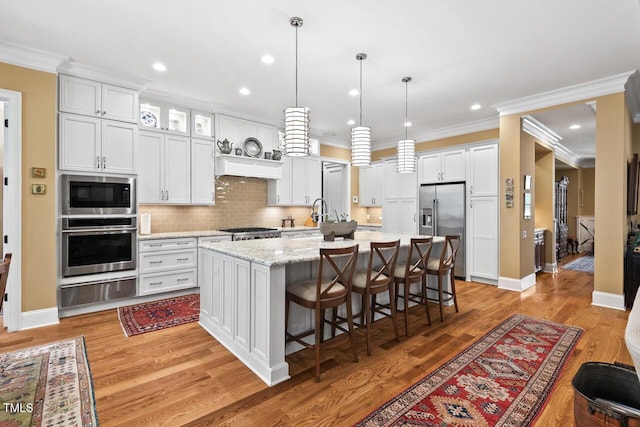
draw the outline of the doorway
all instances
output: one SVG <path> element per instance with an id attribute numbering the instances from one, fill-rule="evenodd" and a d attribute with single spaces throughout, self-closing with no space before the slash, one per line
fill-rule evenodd
<path id="1" fill-rule="evenodd" d="M 2 257 L 7 253 L 12 253 L 11 269 L 9 274 L 5 293 L 7 297 L 2 306 L 2 325 L 10 332 L 20 330 L 21 308 L 21 213 L 22 201 L 20 191 L 22 187 L 21 182 L 22 144 L 21 132 L 22 124 L 22 104 L 21 93 L 7 90 L 0 89 L 0 104 L 2 108 L 2 139 L 0 143 L 2 158 L 2 189 L 0 193 L 2 209 Z"/>
<path id="2" fill-rule="evenodd" d="M 349 171 L 346 163 L 339 163 L 331 161 L 323 161 L 322 172 L 322 198 L 326 201 L 328 209 L 327 213 L 329 218 L 339 221 L 341 217 L 350 216 L 349 190 L 350 182 Z"/>

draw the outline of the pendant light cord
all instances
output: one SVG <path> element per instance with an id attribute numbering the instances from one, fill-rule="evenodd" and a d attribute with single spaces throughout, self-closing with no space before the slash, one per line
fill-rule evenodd
<path id="1" fill-rule="evenodd" d="M 405 82 L 405 124 L 404 122 L 405 130 L 405 140 L 409 139 L 408 138 L 408 88 L 408 82 L 409 81 Z"/>
<path id="2" fill-rule="evenodd" d="M 298 28 L 296 25 L 295 30 L 295 106 L 298 107 Z"/>
<path id="3" fill-rule="evenodd" d="M 362 62 L 364 61 L 360 60 L 359 63 L 360 61 L 360 125 L 362 128 Z"/>

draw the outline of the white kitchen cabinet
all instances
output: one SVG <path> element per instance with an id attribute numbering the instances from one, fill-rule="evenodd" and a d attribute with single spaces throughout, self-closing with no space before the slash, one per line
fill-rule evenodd
<path id="1" fill-rule="evenodd" d="M 279 147 L 278 134 L 278 129 L 274 126 L 268 125 L 251 121 L 223 115 L 216 115 L 217 135 L 218 140 L 228 139 L 233 145 L 234 149 L 237 147 L 244 149 L 244 141 L 248 138 L 255 138 L 259 140 L 263 149 L 262 158 L 265 152 L 271 152 Z"/>
<path id="2" fill-rule="evenodd" d="M 214 115 L 210 113 L 200 112 L 191 110 L 191 136 L 203 139 L 215 139 L 214 124 Z"/>
<path id="3" fill-rule="evenodd" d="M 418 157 L 418 180 L 420 184 L 426 184 L 444 182 L 464 181 L 466 179 L 465 170 L 465 149 L 458 149 L 434 153 L 429 153 L 423 154 Z"/>
<path id="4" fill-rule="evenodd" d="M 281 237 L 284 239 L 297 239 L 308 238 L 316 236 L 321 236 L 319 228 L 314 228 L 306 230 L 304 229 L 281 230 Z"/>
<path id="5" fill-rule="evenodd" d="M 184 107 L 152 100 L 145 99 L 140 101 L 140 115 L 139 122 L 141 129 L 155 131 L 159 131 L 186 136 L 190 136 L 190 110 Z"/>
<path id="6" fill-rule="evenodd" d="M 138 166 L 138 133 L 137 126 L 127 123 L 99 119 L 80 115 L 59 113 L 59 168 L 63 170 L 131 174 L 136 174 Z"/>
<path id="7" fill-rule="evenodd" d="M 383 206 L 383 219 L 382 232 L 387 233 L 412 234 L 417 234 L 417 224 L 416 220 L 417 210 L 416 198 L 412 199 L 385 199 Z"/>
<path id="8" fill-rule="evenodd" d="M 384 161 L 384 186 L 384 199 L 401 198 L 410 198 L 415 200 L 417 196 L 417 188 L 416 173 L 399 173 L 396 171 L 397 167 L 397 160 L 393 159 Z"/>
<path id="9" fill-rule="evenodd" d="M 137 90 L 66 75 L 60 75 L 59 82 L 59 111 L 125 122 L 137 123 L 139 112 L 139 95 Z"/>
<path id="10" fill-rule="evenodd" d="M 140 241 L 138 246 L 139 260 L 138 294 L 139 296 L 161 293 L 197 287 L 197 268 L 198 264 L 196 238 L 176 238 L 174 239 L 148 239 Z"/>
<path id="11" fill-rule="evenodd" d="M 498 158 L 498 148 L 497 144 L 491 144 L 474 147 L 469 148 L 469 180 L 468 178 L 469 193 L 470 197 L 490 196 L 498 197 L 498 172 L 499 167 Z"/>
<path id="12" fill-rule="evenodd" d="M 384 169 L 384 164 L 380 162 L 378 163 L 373 163 L 369 166 L 364 166 L 359 168 L 359 203 L 361 207 L 375 207 L 382 206 L 383 197 Z"/>
<path id="13" fill-rule="evenodd" d="M 467 210 L 469 217 L 468 246 L 467 246 L 470 256 L 467 257 L 468 261 L 467 265 L 470 271 L 469 276 L 474 280 L 491 283 L 496 283 L 498 276 L 498 208 L 497 197 L 472 197 L 469 202 L 469 209 Z"/>
<path id="14" fill-rule="evenodd" d="M 288 206 L 292 205 L 292 171 L 291 167 L 292 163 L 292 157 L 286 156 L 282 156 L 282 175 L 281 179 L 268 181 L 268 206 Z"/>
<path id="15" fill-rule="evenodd" d="M 311 206 L 316 199 L 322 197 L 322 170 L 321 159 L 314 157 L 292 157 L 292 204 L 299 206 Z"/>
<path id="16" fill-rule="evenodd" d="M 140 162 L 138 174 L 138 202 L 142 204 L 148 203 L 153 204 L 190 204 L 191 196 L 190 139 L 173 135 L 144 131 L 140 131 Z"/>
<path id="17" fill-rule="evenodd" d="M 215 202 L 215 185 L 213 140 L 191 139 L 191 204 L 208 205 L 213 205 Z"/>

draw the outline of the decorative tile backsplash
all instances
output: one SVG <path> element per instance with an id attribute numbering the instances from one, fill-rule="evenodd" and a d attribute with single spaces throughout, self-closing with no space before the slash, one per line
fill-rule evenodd
<path id="1" fill-rule="evenodd" d="M 216 206 L 143 205 L 139 206 L 139 214 L 151 214 L 151 233 L 179 231 L 195 231 L 248 226 L 271 227 L 280 227 L 282 218 L 289 216 L 294 218 L 296 226 L 302 226 L 309 217 L 312 210 L 308 207 L 273 207 L 267 206 L 267 180 L 261 179 L 230 176 L 221 176 L 215 181 Z"/>

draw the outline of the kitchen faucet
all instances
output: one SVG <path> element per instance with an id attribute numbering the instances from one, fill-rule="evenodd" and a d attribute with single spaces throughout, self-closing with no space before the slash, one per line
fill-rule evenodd
<path id="1" fill-rule="evenodd" d="M 318 198 L 313 202 L 312 207 L 312 211 L 311 216 L 313 223 L 317 223 L 320 218 L 324 217 L 324 212 L 328 212 L 328 207 L 326 201 L 322 198 Z M 322 206 L 321 206 L 323 214 L 319 214 L 315 212 L 315 206 L 318 201 L 322 201 Z"/>

